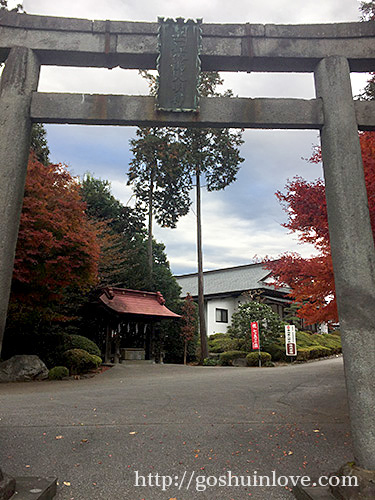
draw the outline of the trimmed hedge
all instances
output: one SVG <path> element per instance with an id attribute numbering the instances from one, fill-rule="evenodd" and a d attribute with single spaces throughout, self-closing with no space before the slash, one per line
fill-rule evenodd
<path id="1" fill-rule="evenodd" d="M 322 357 L 331 356 L 329 355 L 334 354 L 331 349 L 323 346 L 317 345 L 313 346 L 304 348 L 299 348 L 297 352 L 297 361 L 305 361 L 311 359 L 316 359 Z"/>
<path id="2" fill-rule="evenodd" d="M 275 367 L 276 365 L 271 361 L 267 361 L 261 366 L 268 367 Z"/>
<path id="3" fill-rule="evenodd" d="M 94 355 L 100 356 L 100 349 L 94 342 L 84 336 L 59 332 L 52 333 L 17 333 L 5 336 L 3 354 L 5 359 L 9 358 L 16 354 L 33 354 L 38 356 L 45 363 L 48 368 L 64 365 L 63 356 L 64 352 L 68 350 L 77 348 L 82 349 Z"/>
<path id="4" fill-rule="evenodd" d="M 234 359 L 245 358 L 248 352 L 244 351 L 232 350 L 233 351 L 229 351 L 221 353 L 219 360 L 219 364 L 223 366 L 233 366 L 233 361 Z"/>
<path id="5" fill-rule="evenodd" d="M 297 361 L 305 361 L 309 359 L 315 359 L 341 353 L 341 340 L 338 335 L 326 334 L 314 334 L 306 332 L 296 331 L 297 349 Z M 286 361 L 288 357 L 286 356 L 285 349 L 285 343 L 284 339 L 280 339 L 280 343 L 274 343 L 264 348 L 270 353 L 273 361 Z"/>
<path id="6" fill-rule="evenodd" d="M 86 337 L 79 335 L 68 335 L 66 341 L 67 349 L 65 350 L 72 349 L 80 349 L 84 350 L 90 354 L 96 356 L 100 358 L 101 352 L 98 346 L 93 341 Z"/>
<path id="7" fill-rule="evenodd" d="M 69 369 L 72 374 L 80 374 L 85 373 L 90 370 L 96 368 L 100 365 L 102 361 L 100 357 L 89 354 L 87 351 L 80 349 L 71 349 L 66 351 L 63 355 L 64 361 L 66 365 Z"/>
<path id="8" fill-rule="evenodd" d="M 259 364 L 259 354 L 261 361 L 262 365 L 268 362 L 271 362 L 272 357 L 270 356 L 272 355 L 267 352 L 261 352 L 255 351 L 255 352 L 248 353 L 246 357 L 248 367 L 249 366 L 258 366 Z"/>
<path id="9" fill-rule="evenodd" d="M 208 338 L 208 348 L 211 353 L 221 353 L 236 350 L 240 350 L 243 346 L 243 342 L 240 341 L 240 339 L 235 339 L 231 337 L 227 334 L 221 333 L 216 334 L 212 335 Z"/>
<path id="10" fill-rule="evenodd" d="M 299 361 L 305 361 L 309 359 L 310 359 L 310 349 L 308 348 L 298 348 L 296 360 Z"/>
<path id="11" fill-rule="evenodd" d="M 270 344 L 270 345 L 266 347 L 266 352 L 268 352 L 271 356 L 273 361 L 286 361 L 287 357 L 285 351 L 285 347 L 279 344 Z"/>
<path id="12" fill-rule="evenodd" d="M 203 366 L 217 366 L 218 364 L 218 359 L 212 358 L 205 358 L 203 362 Z"/>
<path id="13" fill-rule="evenodd" d="M 51 380 L 61 380 L 64 378 L 69 377 L 69 369 L 64 366 L 56 366 L 49 370 L 48 377 Z"/>

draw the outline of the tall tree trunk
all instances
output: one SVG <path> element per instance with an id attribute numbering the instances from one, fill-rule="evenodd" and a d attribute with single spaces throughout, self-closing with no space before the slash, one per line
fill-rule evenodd
<path id="1" fill-rule="evenodd" d="M 200 171 L 198 166 L 196 172 L 196 201 L 197 223 L 197 245 L 198 267 L 198 301 L 199 323 L 201 348 L 200 355 L 200 363 L 203 364 L 204 359 L 208 357 L 208 349 L 205 318 L 204 303 L 203 267 L 202 242 L 201 217 L 201 199 L 200 176 Z"/>
<path id="2" fill-rule="evenodd" d="M 148 255 L 148 262 L 149 272 L 150 286 L 152 286 L 153 278 L 153 219 L 153 202 L 154 180 L 154 174 L 151 170 L 150 185 L 149 193 L 148 222 L 148 239 L 147 243 Z"/>
<path id="3" fill-rule="evenodd" d="M 184 342 L 184 365 L 188 364 L 187 363 L 187 340 L 185 337 Z"/>

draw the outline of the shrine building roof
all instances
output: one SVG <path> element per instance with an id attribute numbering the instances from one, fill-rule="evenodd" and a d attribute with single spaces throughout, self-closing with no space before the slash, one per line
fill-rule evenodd
<path id="1" fill-rule="evenodd" d="M 151 292 L 112 287 L 108 287 L 104 289 L 99 298 L 99 302 L 103 303 L 108 308 L 116 313 L 123 314 L 150 316 L 164 318 L 180 318 L 181 316 L 168 309 L 165 305 L 165 300 L 160 292 Z"/>

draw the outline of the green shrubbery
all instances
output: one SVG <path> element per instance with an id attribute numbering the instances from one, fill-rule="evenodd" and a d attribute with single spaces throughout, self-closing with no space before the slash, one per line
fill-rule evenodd
<path id="1" fill-rule="evenodd" d="M 304 361 L 341 353 L 341 340 L 336 331 L 335 334 L 316 334 L 300 331 L 296 331 L 296 337 L 297 343 L 298 361 Z M 247 340 L 244 338 L 234 338 L 229 334 L 220 333 L 211 336 L 208 341 L 209 349 L 211 353 L 221 353 L 220 360 L 220 364 L 224 366 L 232 365 L 233 357 L 231 352 L 240 352 L 243 354 L 238 357 L 244 357 L 249 351 L 246 346 Z M 280 336 L 278 339 L 262 347 L 264 351 L 270 354 L 273 362 L 284 362 L 288 360 L 285 350 L 285 341 L 284 336 Z"/>
<path id="2" fill-rule="evenodd" d="M 100 357 L 90 354 L 84 350 L 80 349 L 71 349 L 66 351 L 63 355 L 64 360 L 64 364 L 69 368 L 71 374 L 81 374 L 96 368 L 100 365 L 102 361 Z"/>
<path id="3" fill-rule="evenodd" d="M 49 370 L 48 377 L 51 380 L 61 380 L 64 378 L 69 377 L 69 369 L 64 366 L 56 366 Z"/>
<path id="4" fill-rule="evenodd" d="M 86 337 L 79 335 L 67 335 L 65 342 L 66 350 L 71 349 L 80 349 L 84 350 L 90 354 L 95 356 L 100 357 L 101 353 L 99 347 L 91 340 Z"/>
<path id="5" fill-rule="evenodd" d="M 229 351 L 221 353 L 219 359 L 219 364 L 222 366 L 233 366 L 233 360 L 246 357 L 247 353 L 246 351 L 232 350 L 233 351 Z"/>
<path id="6" fill-rule="evenodd" d="M 250 366 L 258 366 L 259 364 L 259 357 L 260 355 L 261 363 L 262 365 L 266 363 L 267 362 L 271 362 L 271 356 L 272 355 L 267 352 L 261 352 L 255 351 L 250 353 L 246 355 L 247 365 Z"/>
<path id="7" fill-rule="evenodd" d="M 313 345 L 315 346 L 311 346 L 303 348 L 298 348 L 297 351 L 297 361 L 305 361 L 311 359 L 316 359 L 322 357 L 331 356 L 329 355 L 335 354 L 331 349 L 320 345 Z"/>
<path id="8" fill-rule="evenodd" d="M 219 362 L 220 361 L 216 358 L 205 358 L 203 362 L 203 366 L 217 366 Z"/>
<path id="9" fill-rule="evenodd" d="M 299 348 L 298 347 L 296 360 L 299 361 L 308 361 L 306 360 L 310 359 L 310 348 L 306 347 L 308 348 Z"/>
<path id="10" fill-rule="evenodd" d="M 271 361 L 267 361 L 264 363 L 265 364 L 261 366 L 265 367 L 275 367 L 276 365 Z"/>
<path id="11" fill-rule="evenodd" d="M 221 353 L 234 350 L 242 350 L 239 348 L 243 347 L 243 342 L 240 341 L 240 339 L 236 339 L 231 337 L 227 334 L 221 333 L 216 334 L 212 335 L 208 338 L 208 347 L 210 352 L 215 353 Z"/>
<path id="12" fill-rule="evenodd" d="M 93 341 L 83 336 L 74 334 L 70 334 L 62 332 L 56 332 L 52 333 L 14 334 L 7 336 L 4 345 L 4 354 L 5 360 L 15 354 L 35 354 L 50 368 L 57 366 L 64 365 L 63 360 L 64 352 L 71 349 L 82 349 L 93 355 L 100 356 L 100 349 Z"/>
<path id="13" fill-rule="evenodd" d="M 273 361 L 279 362 L 280 361 L 285 361 L 288 359 L 287 358 L 284 345 L 274 343 L 267 346 L 267 351 L 271 356 Z"/>

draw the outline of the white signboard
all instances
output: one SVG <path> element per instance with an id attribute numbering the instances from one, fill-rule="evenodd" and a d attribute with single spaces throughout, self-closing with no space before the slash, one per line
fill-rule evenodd
<path id="1" fill-rule="evenodd" d="M 286 355 L 289 356 L 296 356 L 297 354 L 296 337 L 296 329 L 294 325 L 285 325 L 285 337 Z"/>

